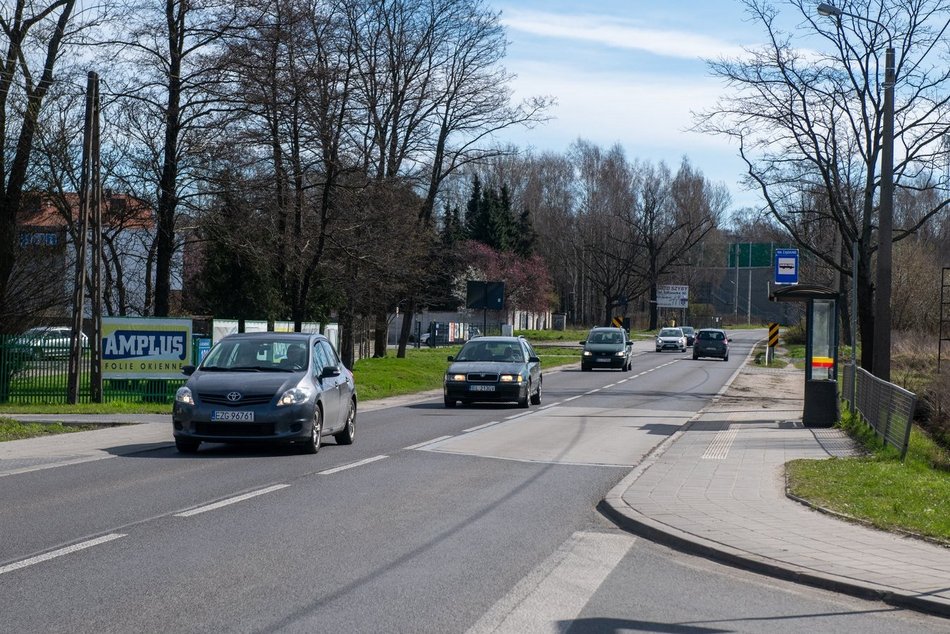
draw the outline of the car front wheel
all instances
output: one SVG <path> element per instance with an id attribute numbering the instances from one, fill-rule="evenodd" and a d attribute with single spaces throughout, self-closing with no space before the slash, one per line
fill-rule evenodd
<path id="1" fill-rule="evenodd" d="M 519 397 L 518 406 L 522 408 L 527 408 L 530 406 L 529 397 L 531 390 L 530 381 L 525 391 L 523 396 Z"/>
<path id="2" fill-rule="evenodd" d="M 321 445 L 322 421 L 322 413 L 319 407 L 316 407 L 315 410 L 313 424 L 312 422 L 310 437 L 301 443 L 299 447 L 301 453 L 306 454 L 317 454 Z"/>
<path id="3" fill-rule="evenodd" d="M 535 393 L 532 395 L 530 400 L 532 405 L 538 405 L 541 403 L 541 399 L 542 385 L 540 380 L 538 386 L 538 387 Z"/>
<path id="4" fill-rule="evenodd" d="M 200 441 L 182 438 L 175 438 L 175 443 L 177 451 L 184 454 L 196 454 L 200 445 Z"/>
<path id="5" fill-rule="evenodd" d="M 344 429 L 333 436 L 337 444 L 342 445 L 349 445 L 354 442 L 355 434 L 355 425 L 356 407 L 355 403 L 351 400 Z"/>

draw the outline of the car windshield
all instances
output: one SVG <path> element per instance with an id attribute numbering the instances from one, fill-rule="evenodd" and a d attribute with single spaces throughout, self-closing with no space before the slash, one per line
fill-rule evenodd
<path id="1" fill-rule="evenodd" d="M 509 362 L 524 362 L 524 354 L 518 342 L 514 341 L 489 341 L 480 340 L 467 342 L 455 358 L 456 361 L 486 361 Z"/>
<path id="2" fill-rule="evenodd" d="M 309 356 L 306 343 L 299 340 L 291 341 L 284 339 L 243 339 L 225 340 L 216 345 L 208 354 L 201 365 L 201 370 L 222 371 L 296 372 L 305 369 L 309 363 Z"/>
<path id="3" fill-rule="evenodd" d="M 682 330 L 684 334 L 693 334 L 695 330 L 691 327 L 682 327 L 681 331 Z"/>
<path id="4" fill-rule="evenodd" d="M 624 339 L 623 335 L 620 332 L 605 331 L 601 332 L 592 332 L 588 340 L 589 343 L 600 344 L 616 344 L 623 343 Z"/>
<path id="5" fill-rule="evenodd" d="M 674 328 L 666 328 L 662 329 L 659 336 L 662 337 L 681 337 L 683 333 L 680 329 Z"/>
<path id="6" fill-rule="evenodd" d="M 700 331 L 697 338 L 704 340 L 720 341 L 724 339 L 724 334 L 720 332 L 710 331 Z"/>

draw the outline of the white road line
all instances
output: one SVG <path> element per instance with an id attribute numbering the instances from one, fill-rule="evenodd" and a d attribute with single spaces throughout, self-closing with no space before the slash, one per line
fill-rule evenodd
<path id="1" fill-rule="evenodd" d="M 207 505 L 191 509 L 174 515 L 177 517 L 189 517 L 243 501 L 255 497 L 278 490 L 289 487 L 289 484 L 279 484 L 223 500 Z"/>
<path id="2" fill-rule="evenodd" d="M 0 473 L 0 477 L 10 476 L 61 467 L 75 465 L 90 462 L 113 458 L 118 456 L 111 454 L 109 455 L 91 456 L 66 460 L 62 462 L 20 468 Z"/>
<path id="3" fill-rule="evenodd" d="M 384 455 L 379 455 L 338 467 L 318 472 L 318 475 L 328 475 L 356 467 L 365 465 L 374 462 L 388 458 L 390 456 Z"/>
<path id="4" fill-rule="evenodd" d="M 560 633 L 577 617 L 606 578 L 625 556 L 636 540 L 632 535 L 618 531 L 612 533 L 576 532 L 555 552 L 519 582 L 482 617 L 468 632 L 472 634 L 479 634 L 491 632 L 520 634 L 530 632 Z"/>
<path id="5" fill-rule="evenodd" d="M 618 384 L 622 384 L 630 380 L 629 378 L 626 378 L 619 381 L 618 380 Z"/>
<path id="6" fill-rule="evenodd" d="M 36 556 L 17 562 L 0 567 L 0 575 L 69 554 L 127 536 L 124 534 L 113 533 L 97 538 L 52 551 L 41 555 Z"/>
<path id="7" fill-rule="evenodd" d="M 555 407 L 561 404 L 560 402 L 555 402 L 542 407 L 540 407 L 538 411 L 544 410 Z"/>
<path id="8" fill-rule="evenodd" d="M 591 390 L 586 393 L 585 394 L 585 395 L 589 395 L 600 391 L 601 389 L 602 388 L 597 388 L 592 390 Z"/>
<path id="9" fill-rule="evenodd" d="M 613 387 L 617 384 L 616 383 L 612 383 L 602 387 L 601 389 L 605 389 Z"/>
<path id="10" fill-rule="evenodd" d="M 463 430 L 463 432 L 471 432 L 475 431 L 495 425 L 499 424 L 502 421 L 492 421 L 487 423 L 473 427 L 468 428 Z"/>
<path id="11" fill-rule="evenodd" d="M 505 416 L 505 420 L 509 420 L 517 418 L 525 415 L 531 412 L 523 412 L 521 413 L 516 414 L 506 417 Z"/>
<path id="12" fill-rule="evenodd" d="M 565 403 L 568 402 L 581 398 L 583 395 L 576 395 L 578 396 L 571 397 L 564 400 Z"/>
<path id="13" fill-rule="evenodd" d="M 451 435 L 445 435 L 419 443 L 410 446 L 404 447 L 404 450 L 412 450 L 447 439 L 454 437 Z"/>

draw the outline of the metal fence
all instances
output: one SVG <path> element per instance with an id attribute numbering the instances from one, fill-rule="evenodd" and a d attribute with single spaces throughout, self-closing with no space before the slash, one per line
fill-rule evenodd
<path id="1" fill-rule="evenodd" d="M 896 385 L 882 380 L 852 363 L 849 370 L 843 373 L 842 396 L 849 404 L 852 411 L 856 411 L 867 424 L 872 427 L 885 443 L 898 449 L 902 460 L 906 456 L 916 402 L 916 395 Z M 854 388 L 854 375 L 857 375 L 856 392 Z"/>
<path id="2" fill-rule="evenodd" d="M 68 369 L 69 345 L 60 343 L 39 345 L 32 345 L 21 337 L 0 335 L 0 403 L 25 404 L 59 404 L 67 402 Z M 103 401 L 171 403 L 177 388 L 184 384 L 186 377 L 179 379 L 104 379 L 103 384 Z M 79 368 L 78 401 L 82 403 L 91 402 L 90 376 L 91 366 L 91 356 L 87 348 L 83 353 Z"/>

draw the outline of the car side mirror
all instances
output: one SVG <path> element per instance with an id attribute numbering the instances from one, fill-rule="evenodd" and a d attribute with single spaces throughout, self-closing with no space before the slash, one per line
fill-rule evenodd
<path id="1" fill-rule="evenodd" d="M 632 340 L 628 340 L 625 345 L 629 347 L 633 345 L 633 341 Z"/>
<path id="2" fill-rule="evenodd" d="M 528 361 L 530 363 L 540 363 L 540 358 L 537 356 L 529 356 Z"/>
<path id="3" fill-rule="evenodd" d="M 586 340 L 582 341 L 579 341 L 580 345 L 586 345 Z"/>
<path id="4" fill-rule="evenodd" d="M 325 366 L 318 377 L 322 379 L 335 377 L 340 375 L 341 373 L 338 367 L 334 366 Z"/>
<path id="5" fill-rule="evenodd" d="M 196 371 L 196 366 L 192 365 L 183 365 L 180 373 L 186 376 L 190 376 Z"/>
<path id="6" fill-rule="evenodd" d="M 453 355 L 449 355 L 448 357 L 447 355 L 447 361 L 452 362 L 453 362 L 455 358 Z"/>

